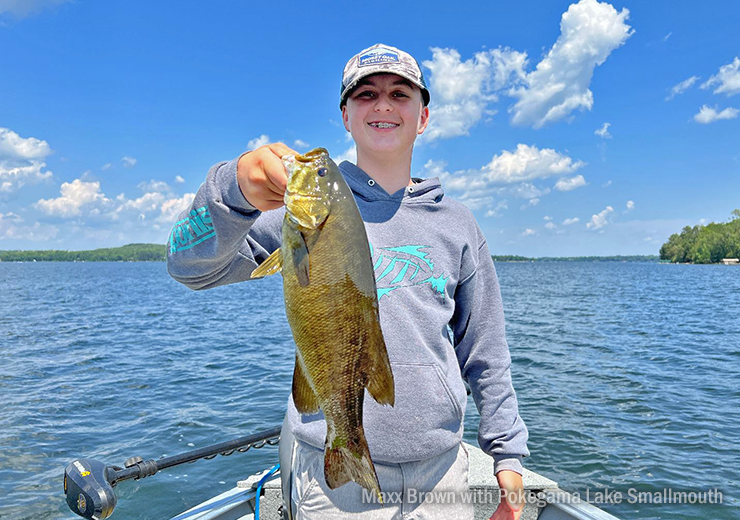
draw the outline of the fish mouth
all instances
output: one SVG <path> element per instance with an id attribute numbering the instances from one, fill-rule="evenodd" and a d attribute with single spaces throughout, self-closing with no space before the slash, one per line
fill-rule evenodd
<path id="1" fill-rule="evenodd" d="M 315 149 L 300 155 L 295 155 L 295 160 L 302 163 L 309 163 L 323 156 L 329 156 L 328 151 L 324 148 L 317 148 Z"/>

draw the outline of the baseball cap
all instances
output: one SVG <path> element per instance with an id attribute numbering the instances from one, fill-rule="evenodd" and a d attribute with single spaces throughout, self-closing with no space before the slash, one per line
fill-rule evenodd
<path id="1" fill-rule="evenodd" d="M 340 100 L 340 108 L 345 104 L 348 93 L 357 86 L 360 80 L 370 75 L 380 73 L 390 73 L 403 77 L 420 88 L 425 106 L 429 104 L 430 97 L 421 68 L 416 60 L 409 54 L 392 46 L 381 44 L 375 44 L 352 57 L 345 66 L 343 73 Z"/>

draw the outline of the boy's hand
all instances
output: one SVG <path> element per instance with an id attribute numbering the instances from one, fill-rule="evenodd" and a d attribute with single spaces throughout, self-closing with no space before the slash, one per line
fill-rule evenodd
<path id="1" fill-rule="evenodd" d="M 524 504 L 524 494 L 523 483 L 521 475 L 513 471 L 507 470 L 502 470 L 496 475 L 503 497 L 498 507 L 489 520 L 519 520 L 523 510 Z"/>
<path id="2" fill-rule="evenodd" d="M 281 159 L 283 155 L 295 155 L 299 153 L 282 143 L 275 143 L 262 146 L 244 155 L 239 159 L 237 167 L 237 178 L 241 191 L 249 203 L 260 211 L 264 211 L 274 209 L 284 205 L 283 198 L 287 183 L 287 174 Z"/>

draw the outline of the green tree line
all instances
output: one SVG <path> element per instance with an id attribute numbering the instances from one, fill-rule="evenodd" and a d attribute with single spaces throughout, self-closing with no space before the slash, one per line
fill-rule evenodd
<path id="1" fill-rule="evenodd" d="M 0 261 L 6 262 L 21 261 L 86 261 L 90 262 L 99 261 L 164 261 L 166 257 L 165 245 L 159 244 L 131 244 L 120 247 L 81 251 L 45 250 L 33 251 L 13 250 L 7 251 L 0 251 Z"/>
<path id="2" fill-rule="evenodd" d="M 720 262 L 724 258 L 740 258 L 740 209 L 735 209 L 730 220 L 725 223 L 711 223 L 706 225 L 686 226 L 681 232 L 671 235 L 668 241 L 661 246 L 660 253 L 660 259 L 673 262 L 707 264 Z"/>

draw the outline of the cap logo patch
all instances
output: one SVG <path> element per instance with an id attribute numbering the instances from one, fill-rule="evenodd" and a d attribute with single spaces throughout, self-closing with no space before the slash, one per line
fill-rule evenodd
<path id="1" fill-rule="evenodd" d="M 398 53 L 384 49 L 382 50 L 373 50 L 365 53 L 360 56 L 358 66 L 360 67 L 380 64 L 385 63 L 400 62 Z"/>

